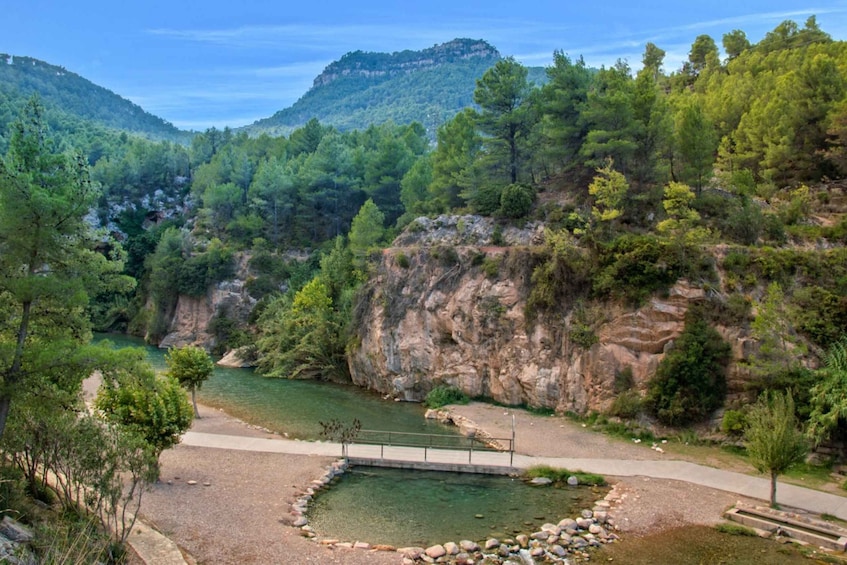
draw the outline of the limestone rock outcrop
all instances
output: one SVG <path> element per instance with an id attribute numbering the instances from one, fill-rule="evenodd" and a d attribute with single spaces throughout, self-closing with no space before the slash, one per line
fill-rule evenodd
<path id="1" fill-rule="evenodd" d="M 205 296 L 199 297 L 180 295 L 166 335 L 159 344 L 159 348 L 181 347 L 189 344 L 211 349 L 216 345 L 214 336 L 210 329 L 210 322 L 217 316 L 222 316 L 232 320 L 241 325 L 246 324 L 250 313 L 257 302 L 247 291 L 245 281 L 247 277 L 247 257 L 240 257 L 236 271 L 236 278 L 218 283 L 209 288 Z"/>
<path id="2" fill-rule="evenodd" d="M 670 344 L 683 331 L 685 314 L 692 302 L 703 299 L 705 291 L 685 281 L 678 282 L 665 296 L 655 296 L 637 309 L 612 304 L 604 305 L 593 327 L 598 341 L 586 349 L 570 340 L 573 312 L 566 310 L 528 320 L 525 313 L 531 273 L 526 248 L 480 247 L 490 244 L 484 233 L 475 235 L 477 245 L 431 245 L 424 234 L 420 240 L 397 240 L 405 246 L 386 250 L 379 270 L 356 314 L 356 345 L 348 360 L 354 383 L 406 401 L 420 401 L 438 384 L 454 385 L 472 397 L 483 397 L 509 405 L 525 405 L 579 413 L 607 409 L 615 398 L 615 375 L 629 368 L 635 388 L 643 392 Z M 719 329 L 732 346 L 736 360 L 745 357 L 749 348 L 739 331 Z M 728 377 L 731 393 L 734 383 L 740 383 L 738 365 L 733 363 Z M 498 265 L 496 270 L 482 268 L 486 263 Z"/>

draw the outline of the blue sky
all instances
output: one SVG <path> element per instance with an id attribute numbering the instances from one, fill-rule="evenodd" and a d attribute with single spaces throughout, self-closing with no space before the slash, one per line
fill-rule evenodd
<path id="1" fill-rule="evenodd" d="M 353 50 L 392 52 L 407 49 L 421 49 L 459 37 L 487 40 L 502 52 L 529 66 L 547 66 L 555 49 L 576 57 L 582 55 L 591 66 L 609 65 L 622 57 L 638 68 L 645 44 L 650 40 L 666 51 L 665 69 L 678 70 L 697 34 L 710 34 L 720 46 L 722 34 L 741 28 L 754 43 L 784 19 L 796 20 L 801 27 L 809 15 L 816 14 L 820 27 L 837 39 L 847 40 L 847 0 L 767 1 L 614 0 L 576 3 L 563 0 L 484 1 L 432 0 L 425 2 L 354 1 L 296 1 L 148 0 L 71 1 L 0 0 L 0 53 L 35 57 L 63 67 L 112 90 L 184 129 L 246 125 L 291 105 L 310 88 L 312 81 L 330 62 Z"/>

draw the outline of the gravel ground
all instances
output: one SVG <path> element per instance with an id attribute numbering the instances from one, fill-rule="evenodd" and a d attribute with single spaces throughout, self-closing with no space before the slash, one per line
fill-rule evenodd
<path id="1" fill-rule="evenodd" d="M 516 452 L 538 456 L 644 460 L 655 459 L 668 459 L 667 455 L 657 453 L 644 444 L 638 445 L 584 429 L 580 425 L 560 416 L 540 416 L 521 410 L 510 409 L 481 403 L 471 403 L 467 405 L 456 405 L 449 407 L 451 412 L 469 419 L 492 436 L 504 438 L 511 437 L 512 419 L 514 415 L 516 435 Z M 739 495 L 678 481 L 640 477 L 607 477 L 621 496 L 621 501 L 613 506 L 613 513 L 621 530 L 636 535 L 640 535 L 689 524 L 710 525 L 720 522 L 724 511 L 741 499 Z"/>
<path id="2" fill-rule="evenodd" d="M 334 563 L 354 565 L 398 564 L 402 559 L 397 553 L 329 548 L 305 539 L 290 524 L 289 506 L 300 492 L 332 462 L 331 458 L 233 451 L 179 445 L 161 455 L 161 481 L 143 496 L 142 514 L 200 564 L 245 564 Z M 495 437 L 510 437 L 512 413 L 516 422 L 518 451 L 525 454 L 569 457 L 651 459 L 661 457 L 651 450 L 588 431 L 560 417 L 540 416 L 479 403 L 453 407 L 453 411 L 471 420 Z M 614 514 L 622 531 L 637 535 L 687 524 L 713 524 L 720 520 L 721 513 L 738 499 L 737 495 L 679 482 L 639 477 L 612 479 L 622 500 L 615 504 Z M 248 425 L 212 408 L 201 406 L 202 419 L 196 420 L 192 429 L 201 432 L 258 437 L 273 437 L 270 433 Z"/>
<path id="3" fill-rule="evenodd" d="M 298 529 L 291 527 L 290 504 L 334 459 L 324 457 L 233 451 L 179 445 L 161 455 L 161 481 L 144 495 L 141 511 L 143 516 L 174 541 L 200 564 L 274 564 L 317 563 L 361 565 L 397 564 L 401 561 L 399 554 L 325 547 L 301 537 Z M 253 437 L 274 437 L 269 433 L 249 426 L 215 409 L 201 406 L 201 418 L 191 427 L 194 431 Z"/>

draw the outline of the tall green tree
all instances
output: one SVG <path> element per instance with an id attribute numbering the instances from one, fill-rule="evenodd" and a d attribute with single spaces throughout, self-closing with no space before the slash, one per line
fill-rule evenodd
<path id="1" fill-rule="evenodd" d="M 507 58 L 499 61 L 478 80 L 473 99 L 481 108 L 477 122 L 478 126 L 488 137 L 483 141 L 490 156 L 506 163 L 509 183 L 515 184 L 518 180 L 520 171 L 521 145 L 522 137 L 527 134 L 531 126 L 531 117 L 528 107 L 524 104 L 530 92 L 530 86 L 527 80 L 528 69 L 512 58 Z"/>
<path id="2" fill-rule="evenodd" d="M 712 125 L 707 119 L 699 102 L 692 99 L 682 107 L 677 116 L 676 124 L 677 145 L 681 159 L 681 169 L 679 177 L 686 183 L 694 187 L 699 195 L 711 175 L 716 156 L 718 144 L 717 136 Z"/>
<path id="3" fill-rule="evenodd" d="M 367 255 L 376 247 L 381 240 L 385 231 L 384 225 L 385 217 L 382 212 L 372 200 L 368 199 L 353 220 L 349 236 L 349 247 L 354 259 L 354 266 L 361 271 L 365 267 Z"/>
<path id="4" fill-rule="evenodd" d="M 90 325 L 84 310 L 91 293 L 106 286 L 108 279 L 126 286 L 129 282 L 118 276 L 121 263 L 95 251 L 96 239 L 85 218 L 95 201 L 97 192 L 89 180 L 87 163 L 83 156 L 58 152 L 48 133 L 43 108 L 36 97 L 27 104 L 19 120 L 13 124 L 8 152 L 0 163 L 0 293 L 3 303 L 3 319 L 0 328 L 0 438 L 3 433 L 13 399 L 32 382 L 61 375 L 61 367 L 69 368 L 72 353 L 89 338 Z"/>
<path id="5" fill-rule="evenodd" d="M 722 44 L 728 60 L 732 60 L 738 57 L 743 52 L 750 48 L 751 44 L 747 37 L 745 32 L 741 30 L 736 29 L 723 35 L 722 40 Z"/>
<path id="6" fill-rule="evenodd" d="M 592 80 L 590 71 L 582 58 L 573 61 L 561 51 L 555 51 L 553 65 L 547 69 L 548 82 L 542 88 L 542 123 L 544 134 L 547 140 L 546 148 L 553 160 L 566 170 L 580 164 L 577 158 L 587 133 L 586 125 L 580 117 L 588 96 L 588 91 Z"/>
<path id="7" fill-rule="evenodd" d="M 621 172 L 627 174 L 632 166 L 633 157 L 638 147 L 636 139 L 643 125 L 636 120 L 634 106 L 634 86 L 628 64 L 619 60 L 613 67 L 601 69 L 594 78 L 581 117 L 588 132 L 580 152 L 586 166 L 594 168 L 602 165 L 606 158 L 612 158 Z"/>
<path id="8" fill-rule="evenodd" d="M 202 348 L 195 346 L 187 346 L 180 348 L 175 348 L 168 351 L 165 356 L 165 362 L 167 366 L 167 375 L 176 379 L 180 385 L 190 391 L 191 395 L 195 418 L 200 418 L 196 400 L 196 391 L 212 374 L 214 370 L 214 364 L 208 353 Z"/>
<path id="9" fill-rule="evenodd" d="M 794 401 L 790 393 L 784 394 L 777 391 L 763 393 L 747 415 L 747 428 L 745 432 L 747 451 L 751 462 L 760 473 L 769 473 L 771 482 L 770 495 L 770 504 L 773 509 L 778 507 L 776 497 L 778 476 L 804 460 L 808 447 L 807 441 L 799 426 L 795 413 Z"/>
<path id="10" fill-rule="evenodd" d="M 432 156 L 433 177 L 430 189 L 434 202 L 435 211 L 440 212 L 463 206 L 465 202 L 463 194 L 471 193 L 479 185 L 476 163 L 482 148 L 482 138 L 476 130 L 476 116 L 473 110 L 467 109 L 458 114 L 451 120 L 439 127 L 437 134 L 437 144 Z"/>

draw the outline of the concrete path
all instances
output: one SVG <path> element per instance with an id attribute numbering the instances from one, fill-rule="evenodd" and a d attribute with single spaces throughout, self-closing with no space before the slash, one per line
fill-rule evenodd
<path id="1" fill-rule="evenodd" d="M 542 465 L 613 476 L 642 476 L 683 481 L 762 500 L 769 500 L 770 484 L 769 479 L 704 466 L 682 461 L 594 459 L 537 457 L 515 453 L 511 466 L 509 453 L 476 451 L 472 455 L 472 461 L 468 461 L 469 453 L 465 451 L 415 448 L 386 447 L 384 458 L 403 462 L 427 462 L 458 464 L 471 463 L 477 466 L 510 466 L 521 469 Z M 216 448 L 337 457 L 341 457 L 341 445 L 328 442 L 311 442 L 281 439 L 252 438 L 192 432 L 186 432 L 181 443 L 187 445 Z M 777 489 L 777 498 L 780 504 L 820 514 L 827 513 L 847 521 L 847 498 L 780 482 Z M 380 458 L 379 446 L 363 445 L 351 445 L 349 455 L 358 458 Z"/>

